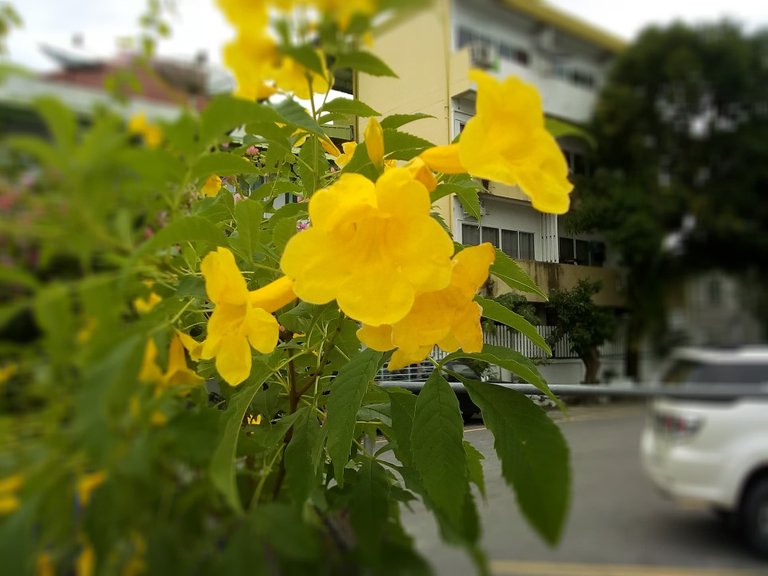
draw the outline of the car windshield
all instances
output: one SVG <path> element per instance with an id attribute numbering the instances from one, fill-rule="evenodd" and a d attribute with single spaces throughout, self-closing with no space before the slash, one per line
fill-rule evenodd
<path id="1" fill-rule="evenodd" d="M 661 380 L 664 385 L 689 384 L 759 384 L 768 383 L 768 362 L 728 362 L 708 363 L 697 361 L 680 359 L 673 362 L 667 370 Z"/>

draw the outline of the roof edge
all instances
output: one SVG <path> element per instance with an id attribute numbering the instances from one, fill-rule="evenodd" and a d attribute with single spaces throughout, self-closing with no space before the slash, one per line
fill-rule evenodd
<path id="1" fill-rule="evenodd" d="M 577 37 L 588 41 L 612 52 L 617 53 L 623 50 L 628 42 L 620 37 L 571 14 L 554 7 L 540 0 L 502 0 L 505 4 L 536 19 L 558 27 Z"/>

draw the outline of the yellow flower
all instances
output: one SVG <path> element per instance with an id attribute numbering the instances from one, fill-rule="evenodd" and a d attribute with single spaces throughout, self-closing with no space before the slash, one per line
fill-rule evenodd
<path id="1" fill-rule="evenodd" d="M 492 244 L 486 243 L 465 249 L 452 258 L 453 267 L 450 285 L 444 289 L 419 295 L 409 313 L 397 323 L 375 327 L 364 324 L 358 332 L 359 340 L 371 348 L 381 351 L 396 349 L 389 363 L 389 370 L 398 369 L 426 358 L 436 344 L 447 353 L 461 348 L 466 352 L 478 352 L 482 350 L 481 308 L 473 299 L 477 291 L 487 279 L 490 267 L 496 255 Z"/>
<path id="2" fill-rule="evenodd" d="M 128 127 L 129 133 L 141 135 L 144 141 L 149 148 L 157 148 L 162 142 L 163 136 L 162 130 L 156 125 L 147 120 L 143 111 L 132 116 L 129 121 Z"/>
<path id="3" fill-rule="evenodd" d="M 275 41 L 264 33 L 245 33 L 241 31 L 234 40 L 225 45 L 223 53 L 224 64 L 234 73 L 237 84 L 236 95 L 248 99 L 264 99 L 275 93 L 278 88 L 284 91 L 294 93 L 298 98 L 307 99 L 311 97 L 309 79 L 312 83 L 312 92 L 325 93 L 329 87 L 327 70 L 322 76 L 312 72 L 291 58 L 281 54 Z M 325 62 L 325 56 L 318 51 L 321 62 Z"/>
<path id="4" fill-rule="evenodd" d="M 153 426 L 158 427 L 162 427 L 167 423 L 168 419 L 166 415 L 162 412 L 158 410 L 154 410 L 150 416 L 150 422 Z"/>
<path id="5" fill-rule="evenodd" d="M 25 478 L 20 474 L 16 474 L 0 479 L 0 516 L 6 515 L 15 511 L 20 505 L 20 501 L 16 494 L 23 484 Z"/>
<path id="6" fill-rule="evenodd" d="M 285 274 L 294 280 L 294 291 L 301 299 L 311 303 L 322 304 L 336 299 L 340 308 L 350 317 L 374 326 L 397 322 L 410 310 L 417 294 L 445 288 L 450 281 L 453 244 L 449 236 L 430 215 L 430 203 L 428 191 L 403 168 L 394 168 L 384 173 L 375 184 L 360 174 L 345 174 L 331 186 L 315 193 L 308 204 L 312 227 L 297 234 L 289 240 L 281 260 L 281 267 Z"/>
<path id="7" fill-rule="evenodd" d="M 84 546 L 76 561 L 76 576 L 92 576 L 95 572 L 95 553 L 93 547 L 89 544 Z"/>
<path id="8" fill-rule="evenodd" d="M 470 77 L 477 85 L 477 114 L 467 122 L 458 144 L 440 147 L 425 152 L 422 157 L 432 168 L 447 173 L 466 171 L 473 176 L 509 185 L 518 185 L 531 199 L 533 207 L 543 212 L 562 214 L 569 209 L 569 194 L 573 187 L 567 177 L 567 164 L 554 138 L 546 131 L 540 96 L 535 88 L 514 77 L 501 82 L 481 70 L 471 70 Z"/>
<path id="9" fill-rule="evenodd" d="M 202 191 L 205 196 L 212 197 L 217 195 L 220 190 L 222 186 L 222 181 L 220 177 L 216 175 L 211 175 L 206 181 L 202 187 Z"/>
<path id="10" fill-rule="evenodd" d="M 295 298 L 290 280 L 282 278 L 260 289 L 249 292 L 245 280 L 237 266 L 233 255 L 227 248 L 219 247 L 217 251 L 209 253 L 201 262 L 201 271 L 204 276 L 207 294 L 215 308 L 208 322 L 207 335 L 200 354 L 201 359 L 215 358 L 216 369 L 226 382 L 235 387 L 249 376 L 251 368 L 251 347 L 264 354 L 272 352 L 277 344 L 279 329 L 276 319 L 270 314 Z"/>
<path id="11" fill-rule="evenodd" d="M 44 551 L 39 553 L 36 559 L 35 574 L 37 576 L 55 576 L 55 571 L 53 561 L 50 554 Z"/>
<path id="12" fill-rule="evenodd" d="M 432 171 L 423 159 L 418 157 L 415 157 L 404 167 L 411 173 L 412 177 L 422 183 L 427 189 L 429 193 L 435 190 L 437 186 L 437 181 Z"/>
<path id="13" fill-rule="evenodd" d="M 250 425 L 259 425 L 261 424 L 262 418 L 260 414 L 256 415 L 256 417 L 250 414 L 248 414 L 246 420 L 247 424 Z"/>
<path id="14" fill-rule="evenodd" d="M 230 23 L 238 28 L 250 30 L 256 30 L 264 28 L 268 25 L 268 16 L 267 3 L 263 1 L 245 0 L 217 0 L 218 5 L 224 15 Z"/>
<path id="15" fill-rule="evenodd" d="M 158 350 L 153 338 L 149 338 L 146 345 L 141 369 L 139 375 L 139 380 L 143 382 L 156 385 L 160 387 L 183 386 L 193 386 L 202 383 L 203 379 L 187 366 L 183 343 L 180 334 L 176 333 L 171 339 L 168 352 L 168 364 L 165 373 L 157 364 Z"/>
<path id="16" fill-rule="evenodd" d="M 354 155 L 358 143 L 352 142 L 343 142 L 342 145 L 342 153 L 335 158 L 336 164 L 341 168 L 347 165 Z"/>
<path id="17" fill-rule="evenodd" d="M 88 342 L 91 338 L 96 327 L 98 323 L 97 317 L 89 316 L 85 318 L 85 320 L 81 329 L 77 332 L 76 339 L 79 344 L 84 344 Z"/>
<path id="18" fill-rule="evenodd" d="M 148 296 L 145 298 L 138 297 L 133 300 L 133 304 L 136 311 L 140 314 L 145 314 L 152 310 L 158 303 L 162 301 L 162 298 L 154 292 L 150 292 Z"/>
<path id="19" fill-rule="evenodd" d="M 106 480 L 106 473 L 102 470 L 84 475 L 77 481 L 77 488 L 78 500 L 82 506 L 87 506 L 90 501 L 91 496 L 94 490 L 100 486 Z"/>
<path id="20" fill-rule="evenodd" d="M 384 159 L 384 148 L 383 131 L 379 122 L 374 118 L 370 118 L 364 132 L 364 142 L 370 159 L 379 170 L 383 169 Z"/>
<path id="21" fill-rule="evenodd" d="M 3 384 L 9 380 L 16 374 L 18 370 L 18 366 L 16 363 L 10 362 L 1 367 L 0 368 L 0 385 Z"/>
<path id="22" fill-rule="evenodd" d="M 378 0 L 316 0 L 316 4 L 319 9 L 333 16 L 341 30 L 345 30 L 348 26 L 354 14 L 371 15 L 375 13 L 378 7 Z"/>

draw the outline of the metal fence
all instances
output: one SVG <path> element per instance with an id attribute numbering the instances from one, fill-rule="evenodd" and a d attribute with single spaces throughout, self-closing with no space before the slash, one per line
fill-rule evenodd
<path id="1" fill-rule="evenodd" d="M 490 344 L 513 349 L 530 358 L 545 358 L 547 354 L 521 333 L 507 326 L 497 325 L 492 332 L 484 332 L 484 342 Z M 614 338 L 600 347 L 600 354 L 602 358 L 623 356 L 626 346 L 625 336 L 622 331 L 618 331 Z M 571 351 L 571 337 L 567 334 L 552 347 L 552 358 L 556 359 L 579 358 L 576 354 Z M 549 340 L 555 332 L 555 327 L 548 325 L 540 325 L 535 327 L 537 331 L 545 340 Z"/>
<path id="2" fill-rule="evenodd" d="M 484 332 L 484 343 L 512 349 L 531 359 L 541 359 L 546 358 L 546 353 L 520 332 L 503 325 L 499 325 L 491 332 Z M 433 364 L 427 360 L 416 364 L 413 364 L 397 371 L 389 371 L 382 368 L 377 375 L 377 380 L 384 381 L 423 381 L 427 379 L 433 370 Z M 601 358 L 616 358 L 624 356 L 625 342 L 624 334 L 619 332 L 614 339 L 600 347 Z M 571 351 L 571 343 L 570 338 L 567 334 L 552 347 L 552 359 L 577 359 L 577 355 Z M 540 325 L 535 327 L 538 333 L 547 341 L 555 332 L 555 326 Z M 436 346 L 430 356 L 436 360 L 440 360 L 447 355 Z"/>

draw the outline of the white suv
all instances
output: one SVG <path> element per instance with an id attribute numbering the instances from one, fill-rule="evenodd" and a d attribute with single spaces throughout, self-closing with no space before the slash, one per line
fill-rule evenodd
<path id="1" fill-rule="evenodd" d="M 682 397 L 667 397 L 655 399 L 642 436 L 641 449 L 644 468 L 655 484 L 665 493 L 679 500 L 695 500 L 706 503 L 720 513 L 733 514 L 749 545 L 761 555 L 768 556 L 768 394 L 768 347 L 729 350 L 681 349 L 675 352 L 662 374 L 659 384 L 671 391 L 679 389 Z M 706 396 L 706 392 L 731 385 L 747 395 L 722 400 Z M 695 396 L 698 390 L 703 394 L 699 400 Z"/>

